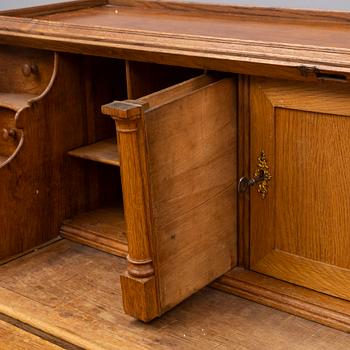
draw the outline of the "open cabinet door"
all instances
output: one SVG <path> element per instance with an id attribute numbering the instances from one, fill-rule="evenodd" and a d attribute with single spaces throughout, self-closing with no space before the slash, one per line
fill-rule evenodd
<path id="1" fill-rule="evenodd" d="M 236 262 L 236 219 L 237 215 L 236 200 L 237 171 L 236 120 L 236 81 L 232 78 L 219 79 L 203 75 L 137 100 L 112 103 L 102 107 L 104 113 L 112 116 L 116 121 L 120 156 L 124 206 L 129 248 L 128 270 L 121 278 L 124 306 L 125 311 L 136 318 L 148 321 L 160 315 L 232 268 Z"/>

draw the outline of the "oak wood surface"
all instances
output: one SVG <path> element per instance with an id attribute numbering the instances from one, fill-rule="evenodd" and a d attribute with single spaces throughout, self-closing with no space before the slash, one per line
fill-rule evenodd
<path id="1" fill-rule="evenodd" d="M 60 12 L 65 12 L 75 10 L 82 8 L 106 5 L 111 5 L 125 7 L 132 9 L 154 10 L 158 11 L 178 13 L 182 15 L 204 15 L 214 17 L 238 17 L 259 20 L 263 19 L 266 21 L 289 21 L 307 23 L 322 23 L 326 22 L 328 25 L 333 23 L 340 24 L 349 24 L 349 12 L 320 10 L 286 8 L 246 6 L 242 5 L 203 3 L 190 3 L 179 0 L 168 1 L 166 0 L 138 0 L 130 2 L 129 0 L 73 0 L 63 3 L 56 3 L 23 8 L 12 10 L 1 11 L 2 14 L 13 16 L 40 16 Z"/>
<path id="2" fill-rule="evenodd" d="M 0 169 L 0 176 L 2 184 L 0 191 L 0 196 L 2 204 L 0 208 L 1 236 L 0 257 L 4 258 L 24 252 L 57 236 L 61 222 L 66 215 L 74 208 L 79 207 L 80 196 L 71 197 L 72 188 L 78 189 L 80 181 L 78 168 L 70 177 L 71 164 L 64 162 L 64 155 L 67 150 L 79 145 L 82 136 L 79 132 L 82 112 L 80 103 L 72 104 L 69 99 L 63 98 L 64 91 L 69 91 L 70 97 L 78 101 L 81 95 L 80 84 L 76 71 L 75 60 L 70 57 L 59 59 L 56 55 L 55 64 L 51 68 L 52 78 L 45 91 L 38 97 L 31 101 L 30 105 L 19 112 L 16 116 L 15 125 L 20 141 L 15 157 L 4 163 Z M 61 175 L 62 170 L 67 171 L 66 178 Z M 12 70 L 7 77 L 11 81 Z M 68 122 L 71 128 L 67 131 Z"/>
<path id="3" fill-rule="evenodd" d="M 63 12 L 75 10 L 90 7 L 99 6 L 107 4 L 108 0 L 73 0 L 69 1 L 65 1 L 62 3 L 55 3 L 44 5 L 35 6 L 22 8 L 18 9 L 1 11 L 2 14 L 9 16 L 16 16 L 23 17 L 36 15 L 46 15 L 59 12 Z"/>
<path id="4" fill-rule="evenodd" d="M 236 262 L 236 218 L 237 212 L 235 195 L 236 191 L 236 107 L 236 88 L 234 79 L 227 78 L 188 92 L 184 96 L 145 110 L 144 114 L 147 136 L 153 220 L 153 238 L 155 250 L 156 273 L 159 283 L 161 312 L 169 309 L 231 268 Z M 185 88 L 186 84 L 193 86 L 193 79 L 172 88 L 176 89 L 180 87 Z M 172 90 L 167 89 L 168 96 L 172 98 Z"/>
<path id="5" fill-rule="evenodd" d="M 189 18 L 173 12 L 162 12 L 149 9 L 135 9 L 124 8 L 120 6 L 113 6 L 109 5 L 66 12 L 49 15 L 40 18 L 56 22 L 68 23 L 80 25 L 94 25 L 99 27 L 120 28 L 126 28 L 147 31 L 158 32 L 160 27 L 164 33 L 178 33 L 190 35 L 195 35 L 208 36 L 222 38 L 233 38 L 243 40 L 249 40 L 271 42 L 279 42 L 303 45 L 319 45 L 323 47 L 337 47 L 350 48 L 347 38 L 349 26 L 331 26 L 328 24 L 309 26 L 305 24 L 295 24 L 288 22 L 278 23 L 278 31 L 272 30 L 277 27 L 276 22 L 264 21 L 250 21 L 238 18 L 231 20 L 225 17 L 219 18 L 215 18 L 215 22 L 209 17 L 194 15 Z"/>
<path id="6" fill-rule="evenodd" d="M 123 293 L 123 303 L 125 311 L 136 318 L 145 321 L 149 321 L 160 314 L 159 300 L 155 274 L 153 245 L 151 228 L 152 216 L 150 208 L 150 194 L 146 136 L 143 115 L 146 105 L 137 101 L 115 101 L 102 107 L 102 112 L 115 120 L 120 158 L 121 177 L 125 218 L 127 230 L 128 250 L 128 268 L 121 277 L 121 286 Z"/>
<path id="7" fill-rule="evenodd" d="M 350 165 L 346 154 L 350 152 L 348 139 L 341 137 L 350 131 L 349 108 L 349 98 L 350 91 L 347 85 L 338 85 L 303 83 L 301 84 L 253 78 L 251 103 L 252 117 L 251 169 L 256 168 L 256 158 L 261 150 L 265 150 L 272 177 L 269 192 L 265 200 L 261 199 L 255 188 L 251 188 L 251 246 L 250 265 L 253 270 L 326 293 L 350 300 L 349 267 L 349 237 L 348 232 L 349 220 L 347 209 L 350 204 L 347 192 L 348 182 L 347 169 Z"/>
<path id="8" fill-rule="evenodd" d="M 111 165 L 116 166 L 120 166 L 120 159 L 116 141 L 114 137 L 113 139 L 108 139 L 104 140 L 85 146 L 69 151 L 68 155 L 79 158 L 90 160 L 97 162 Z"/>
<path id="9" fill-rule="evenodd" d="M 215 9 L 207 11 L 208 16 L 204 15 L 205 10 L 201 6 L 179 5 L 183 10 L 177 12 L 177 4 L 172 5 L 168 3 L 151 5 L 141 1 L 134 7 L 127 2 L 123 5 L 98 6 L 75 11 L 69 11 L 41 17 L 37 20 L 2 16 L 0 24 L 0 42 L 11 44 L 15 40 L 18 45 L 42 47 L 52 50 L 65 51 L 114 57 L 172 65 L 177 65 L 249 74 L 317 80 L 317 69 L 326 72 L 342 72 L 348 80 L 350 70 L 348 37 L 348 26 L 343 24 L 330 25 L 325 14 L 319 13 L 320 24 L 310 20 L 314 14 L 306 14 L 307 20 L 300 24 L 299 19 L 280 22 L 268 20 L 268 15 L 257 14 L 256 9 L 251 9 L 252 18 L 247 21 L 249 10 L 245 8 L 243 16 L 223 16 L 226 7 L 220 7 L 218 17 Z M 329 17 L 342 22 L 342 14 L 334 14 Z M 291 17 L 302 17 L 301 13 L 291 11 Z M 159 11 L 159 7 L 166 7 L 171 10 Z M 263 16 L 264 20 L 257 21 L 257 16 Z M 191 21 L 189 18 L 186 12 L 191 12 Z M 53 19 L 56 21 L 46 21 L 42 19 Z"/>
<path id="10" fill-rule="evenodd" d="M 12 262 L 0 268 L 0 311 L 64 340 L 86 349 L 185 349 L 227 349 L 258 350 L 262 349 L 325 350 L 331 349 L 348 350 L 349 335 L 324 326 L 211 289 L 205 288 L 162 317 L 148 324 L 136 321 L 124 314 L 121 308 L 121 291 L 117 275 L 125 269 L 126 260 L 64 240 L 45 249 Z"/>
<path id="11" fill-rule="evenodd" d="M 236 214 L 235 185 L 236 144 L 235 140 L 236 120 L 236 88 L 234 79 L 222 79 L 200 76 L 136 100 L 116 101 L 102 107 L 102 111 L 116 120 L 118 142 L 120 151 L 122 183 L 129 249 L 127 273 L 121 276 L 124 307 L 127 313 L 146 322 L 163 313 L 231 268 L 236 262 Z"/>
<path id="12" fill-rule="evenodd" d="M 25 350 L 41 350 L 45 349 L 50 350 L 57 350 L 64 349 L 60 347 L 38 337 L 25 331 L 20 329 L 15 326 L 0 320 L 0 349 L 4 350 L 8 349 Z"/>
<path id="13" fill-rule="evenodd" d="M 316 292 L 310 289 L 302 287 L 260 274 L 250 270 L 245 270 L 241 268 L 235 268 L 214 282 L 212 286 L 219 289 L 256 302 L 309 319 L 334 328 L 350 333 L 350 315 L 349 302 L 344 300 L 321 293 Z"/>
<path id="14" fill-rule="evenodd" d="M 191 2 L 191 3 L 180 0 L 175 1 L 165 0 L 137 0 L 133 1 L 125 0 L 108 0 L 108 4 L 133 9 L 153 10 L 190 16 L 197 15 L 201 15 L 209 17 L 224 17 L 234 19 L 235 17 L 253 19 L 259 21 L 269 21 L 273 22 L 280 21 L 286 22 L 319 23 L 327 22 L 328 25 L 332 23 L 343 24 L 349 24 L 350 20 L 350 16 L 348 11 L 325 11 L 318 9 L 313 10 L 309 9 L 299 9 L 291 8 L 255 6 L 251 5 L 247 6 L 228 3 L 223 4 L 217 3 Z"/>
<path id="15" fill-rule="evenodd" d="M 126 257 L 128 250 L 126 235 L 126 227 L 124 217 L 123 209 L 114 205 L 113 207 L 103 207 L 95 210 L 82 213 L 77 215 L 71 219 L 65 220 L 60 230 L 62 236 L 69 239 L 119 256 Z"/>
<path id="16" fill-rule="evenodd" d="M 168 87 L 161 90 L 145 96 L 145 95 L 140 98 L 140 100 L 148 104 L 149 108 L 155 108 L 174 100 L 186 97 L 185 96 L 218 80 L 218 79 L 213 76 L 205 74 L 203 74 L 190 79 L 189 79 L 173 86 Z"/>

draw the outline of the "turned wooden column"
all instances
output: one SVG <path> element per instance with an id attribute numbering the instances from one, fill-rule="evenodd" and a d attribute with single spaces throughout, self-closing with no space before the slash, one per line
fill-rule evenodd
<path id="1" fill-rule="evenodd" d="M 123 301 L 125 312 L 134 317 L 147 322 L 160 314 L 159 309 L 155 276 L 151 247 L 150 234 L 150 211 L 148 177 L 143 111 L 146 105 L 133 101 L 115 102 L 102 106 L 102 112 L 112 117 L 116 121 L 117 138 L 120 156 L 122 186 L 124 205 L 124 210 L 127 229 L 128 249 L 129 253 L 127 257 L 128 264 L 127 270 L 121 277 L 121 284 L 123 296 Z"/>

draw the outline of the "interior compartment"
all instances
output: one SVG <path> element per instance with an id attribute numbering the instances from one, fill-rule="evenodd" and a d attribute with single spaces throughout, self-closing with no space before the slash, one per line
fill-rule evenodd
<path id="1" fill-rule="evenodd" d="M 87 106 L 86 123 L 84 130 L 86 141 L 79 147 L 71 150 L 67 153 L 69 157 L 73 158 L 76 166 L 85 168 L 85 183 L 80 189 L 87 194 L 85 209 L 76 211 L 72 216 L 68 217 L 63 221 L 60 232 L 63 237 L 97 248 L 116 255 L 125 257 L 128 252 L 120 175 L 120 160 L 115 129 L 115 124 L 113 120 L 101 114 L 101 105 L 114 100 L 134 100 L 140 98 L 151 105 L 164 103 L 168 100 L 182 96 L 192 90 L 206 84 L 212 79 L 204 75 L 190 83 L 181 83 L 196 76 L 200 75 L 200 70 L 191 69 L 139 62 L 90 58 L 85 60 L 85 66 Z M 115 81 L 111 80 L 110 72 L 114 72 Z"/>

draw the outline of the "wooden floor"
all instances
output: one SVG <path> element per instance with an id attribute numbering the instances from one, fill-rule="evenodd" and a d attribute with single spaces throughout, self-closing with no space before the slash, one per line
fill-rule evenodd
<path id="1" fill-rule="evenodd" d="M 51 350 L 58 350 L 63 349 L 37 336 L 27 332 L 13 325 L 6 322 L 0 320 L 0 349 L 6 349 L 25 350 L 29 349 L 34 350 L 42 349 Z"/>
<path id="2" fill-rule="evenodd" d="M 65 240 L 61 240 L 41 250 L 0 266 L 0 343 L 0 349 L 133 349 L 211 349 L 258 350 L 265 349 L 350 350 L 350 335 L 210 288 L 205 288 L 159 319 L 147 324 L 136 321 L 124 314 L 121 305 L 121 295 L 118 275 L 125 267 L 125 261 L 121 258 Z M 50 345 L 47 340 L 55 344 Z"/>

